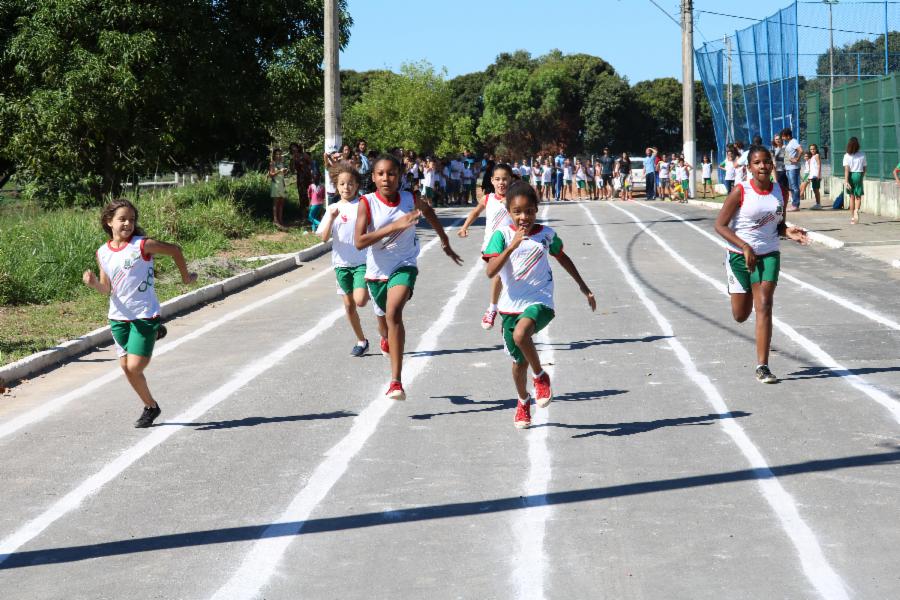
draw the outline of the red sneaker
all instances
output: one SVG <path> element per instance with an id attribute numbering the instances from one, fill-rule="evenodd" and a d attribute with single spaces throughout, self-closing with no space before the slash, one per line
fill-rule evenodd
<path id="1" fill-rule="evenodd" d="M 521 429 L 529 428 L 531 424 L 530 407 L 530 398 L 523 403 L 521 400 L 517 402 L 517 408 L 514 420 L 514 427 Z"/>
<path id="2" fill-rule="evenodd" d="M 388 339 L 384 337 L 382 337 L 380 343 L 380 348 L 383 355 L 388 356 L 389 356 L 389 348 Z"/>
<path id="3" fill-rule="evenodd" d="M 488 309 L 484 314 L 481 321 L 481 327 L 486 330 L 490 330 L 494 326 L 495 320 L 498 314 L 496 310 L 492 310 Z"/>
<path id="4" fill-rule="evenodd" d="M 535 402 L 539 407 L 544 408 L 552 401 L 552 392 L 549 374 L 545 372 L 539 377 L 533 378 Z"/>
<path id="5" fill-rule="evenodd" d="M 392 381 L 386 394 L 386 398 L 397 401 L 403 401 L 407 398 L 401 382 L 397 381 Z"/>

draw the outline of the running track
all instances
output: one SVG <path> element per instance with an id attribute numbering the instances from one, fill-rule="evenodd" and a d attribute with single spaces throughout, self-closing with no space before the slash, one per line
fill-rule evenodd
<path id="1" fill-rule="evenodd" d="M 554 378 L 555 400 L 527 432 L 513 429 L 514 392 L 498 332 L 478 327 L 489 287 L 478 254 L 482 231 L 476 226 L 466 241 L 450 235 L 467 263 L 457 268 L 433 245 L 431 232 L 423 229 L 420 281 L 407 313 L 406 403 L 382 400 L 388 377 L 388 360 L 374 353 L 360 360 L 348 356 L 353 340 L 335 292 L 328 257 L 172 322 L 147 375 L 164 414 L 149 432 L 130 428 L 140 405 L 116 369 L 112 351 L 103 349 L 18 388 L 0 404 L 0 451 L 4 454 L 0 495 L 0 598 L 43 598 L 411 598 L 884 599 L 900 597 L 900 299 L 897 275 L 881 264 L 819 247 L 784 246 L 771 367 L 783 382 L 765 387 L 754 381 L 753 323 L 734 324 L 723 288 L 723 251 L 711 234 L 714 212 L 666 203 L 599 203 L 550 205 L 541 209 L 599 299 L 594 315 L 562 268 L 556 268 L 557 318 L 539 339 Z M 363 325 L 378 347 L 374 320 L 367 306 Z M 463 211 L 443 211 L 444 224 L 458 223 Z"/>

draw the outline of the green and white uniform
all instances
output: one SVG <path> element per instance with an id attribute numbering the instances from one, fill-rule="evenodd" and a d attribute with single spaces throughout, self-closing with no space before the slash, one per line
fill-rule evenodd
<path id="1" fill-rule="evenodd" d="M 563 243 L 551 227 L 536 225 L 529 234 L 511 254 L 500 272 L 503 289 L 498 305 L 503 322 L 503 336 L 507 353 L 518 363 L 524 362 L 524 357 L 514 341 L 513 334 L 516 324 L 522 317 L 532 319 L 535 323 L 535 333 L 547 326 L 554 316 L 553 279 L 548 255 L 559 256 L 563 251 Z M 495 231 L 483 253 L 483 259 L 487 261 L 503 252 L 516 236 L 516 227 L 511 223 Z"/>
<path id="2" fill-rule="evenodd" d="M 406 285 L 412 293 L 417 273 L 417 259 L 419 252 L 419 243 L 414 225 L 385 237 L 368 248 L 365 278 L 376 307 L 376 314 L 382 316 L 386 308 L 387 289 L 398 285 Z M 412 193 L 403 191 L 399 192 L 399 199 L 395 202 L 389 202 L 377 191 L 361 197 L 360 201 L 366 208 L 369 217 L 368 231 L 372 232 L 396 221 L 416 209 L 415 199 Z"/>
<path id="3" fill-rule="evenodd" d="M 365 281 L 367 250 L 358 250 L 355 245 L 355 230 L 358 212 L 359 200 L 355 199 L 351 201 L 341 201 L 333 205 L 337 211 L 331 225 L 332 250 L 332 262 L 338 285 L 337 294 L 351 294 L 355 288 L 366 288 Z M 320 225 L 318 233 L 321 233 L 324 226 L 324 221 Z"/>
<path id="4" fill-rule="evenodd" d="M 156 337 L 161 309 L 154 289 L 154 258 L 144 253 L 145 237 L 134 236 L 120 249 L 113 249 L 110 241 L 100 247 L 96 254 L 99 265 L 110 281 L 110 299 L 108 315 L 118 356 L 130 354 L 150 357 Z"/>
<path id="5" fill-rule="evenodd" d="M 504 198 L 503 198 L 492 192 L 483 198 L 483 202 L 485 207 L 485 216 L 486 222 L 485 227 L 484 238 L 482 246 L 482 253 L 485 251 L 494 233 L 499 229 L 505 228 L 513 223 L 509 215 Z"/>
<path id="6" fill-rule="evenodd" d="M 735 184 L 741 195 L 740 205 L 729 226 L 741 240 L 749 244 L 757 258 L 756 266 L 752 274 L 747 268 L 743 253 L 740 249 L 729 243 L 725 264 L 729 293 L 750 293 L 752 283 L 767 281 L 777 282 L 780 268 L 780 244 L 778 232 L 779 226 L 784 219 L 784 205 L 782 191 L 777 182 L 772 183 L 772 189 L 767 192 L 759 189 L 753 180 L 746 180 Z"/>

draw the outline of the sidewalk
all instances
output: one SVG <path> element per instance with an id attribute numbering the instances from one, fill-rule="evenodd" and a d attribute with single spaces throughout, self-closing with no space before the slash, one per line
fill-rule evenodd
<path id="1" fill-rule="evenodd" d="M 804 201 L 800 211 L 787 213 L 787 219 L 789 223 L 809 230 L 813 241 L 837 250 L 854 252 L 886 263 L 896 268 L 900 268 L 900 221 L 861 213 L 859 223 L 855 225 L 850 224 L 850 211 L 827 208 L 817 211 L 809 210 L 809 202 Z M 719 209 L 721 203 L 692 200 L 688 203 Z"/>

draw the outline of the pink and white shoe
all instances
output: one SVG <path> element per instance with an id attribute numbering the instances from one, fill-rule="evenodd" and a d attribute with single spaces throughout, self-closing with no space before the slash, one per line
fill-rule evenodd
<path id="1" fill-rule="evenodd" d="M 397 401 L 406 401 L 406 395 L 401 382 L 397 381 L 392 381 L 386 394 L 386 398 Z"/>
<path id="2" fill-rule="evenodd" d="M 552 390 L 549 375 L 545 372 L 539 377 L 533 378 L 535 402 L 539 407 L 543 408 L 549 405 L 552 400 Z"/>
<path id="3" fill-rule="evenodd" d="M 388 340 L 386 337 L 382 337 L 380 343 L 380 347 L 381 351 L 384 356 L 389 356 L 389 347 Z"/>
<path id="4" fill-rule="evenodd" d="M 490 330 L 494 325 L 498 312 L 495 310 L 487 309 L 484 314 L 481 321 L 481 327 L 485 330 Z"/>
<path id="5" fill-rule="evenodd" d="M 531 427 L 530 404 L 530 398 L 527 398 L 524 403 L 521 400 L 517 401 L 517 408 L 514 420 L 514 426 L 519 429 L 525 429 Z"/>

